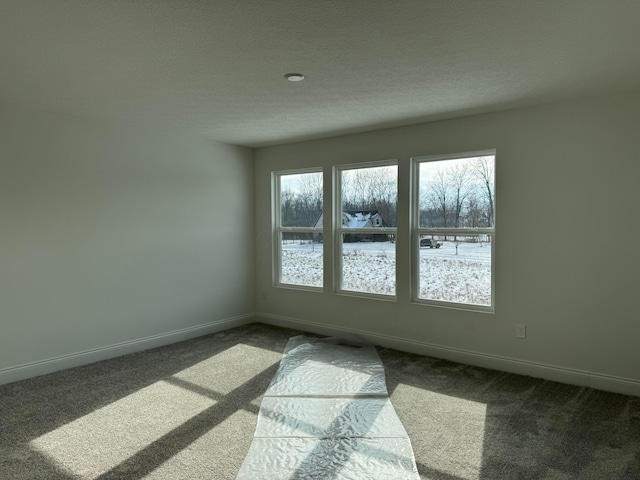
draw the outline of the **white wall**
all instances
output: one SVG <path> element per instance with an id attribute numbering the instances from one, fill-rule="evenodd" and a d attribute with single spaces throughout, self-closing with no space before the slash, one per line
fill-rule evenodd
<path id="1" fill-rule="evenodd" d="M 0 383 L 205 333 L 216 329 L 250 320 L 254 309 L 253 150 L 218 143 L 199 137 L 186 137 L 137 129 L 125 129 L 59 116 L 2 108 L 0 122 Z"/>
<path id="2" fill-rule="evenodd" d="M 256 150 L 257 311 L 264 322 L 296 326 L 327 333 L 343 328 L 368 333 L 375 342 L 471 363 L 640 395 L 640 316 L 637 311 L 640 264 L 639 189 L 640 169 L 640 92 L 590 100 L 496 113 Z M 399 214 L 404 225 L 408 222 L 408 164 L 412 156 L 476 151 L 497 148 L 496 303 L 495 315 L 412 304 L 408 295 L 409 263 L 408 237 L 398 235 L 397 260 L 400 273 L 397 303 L 336 295 L 330 291 L 315 293 L 272 287 L 271 275 L 270 198 L 270 172 L 274 170 L 331 165 L 398 158 L 401 176 Z M 527 324 L 527 340 L 515 339 L 515 324 Z"/>

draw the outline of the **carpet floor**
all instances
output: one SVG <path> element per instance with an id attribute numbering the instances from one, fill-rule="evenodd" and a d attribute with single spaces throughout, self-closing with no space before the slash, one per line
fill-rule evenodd
<path id="1" fill-rule="evenodd" d="M 22 381 L 0 386 L 0 479 L 121 480 L 234 479 L 252 441 L 261 399 L 277 369 L 287 339 L 302 332 L 259 324 L 254 324 L 183 342 Z M 640 399 L 511 374 L 380 348 L 390 398 L 411 440 L 421 478 L 433 480 L 640 480 Z"/>

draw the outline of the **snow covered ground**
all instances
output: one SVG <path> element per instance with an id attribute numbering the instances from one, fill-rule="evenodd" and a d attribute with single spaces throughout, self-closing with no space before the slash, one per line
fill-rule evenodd
<path id="1" fill-rule="evenodd" d="M 455 242 L 445 241 L 440 249 L 420 248 L 420 298 L 480 305 L 491 305 L 491 245 L 486 243 L 460 243 L 456 252 Z M 343 290 L 390 295 L 395 295 L 395 245 L 387 242 L 364 242 L 360 243 L 344 243 L 343 248 Z M 322 244 L 291 242 L 283 245 L 282 260 L 282 283 L 322 287 Z"/>

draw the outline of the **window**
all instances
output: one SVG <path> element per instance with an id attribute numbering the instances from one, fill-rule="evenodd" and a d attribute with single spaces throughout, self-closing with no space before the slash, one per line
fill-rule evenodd
<path id="1" fill-rule="evenodd" d="M 398 173 L 396 164 L 391 164 L 387 163 L 364 166 L 343 166 L 336 168 L 336 189 L 338 196 L 336 216 L 341 221 L 336 221 L 337 228 L 336 237 L 337 264 L 336 264 L 338 291 L 391 296 L 396 296 L 396 254 L 395 241 L 397 226 Z"/>
<path id="2" fill-rule="evenodd" d="M 322 240 L 323 180 L 322 171 L 311 170 L 291 172 L 274 172 L 274 206 L 275 284 L 280 285 L 293 285 L 302 287 L 319 288 L 323 287 L 323 245 Z"/>
<path id="3" fill-rule="evenodd" d="M 321 168 L 273 172 L 273 279 L 275 285 L 319 291 L 327 284 L 334 292 L 386 299 L 410 298 L 416 303 L 492 312 L 494 308 L 495 208 L 495 150 L 464 154 L 422 157 L 402 160 L 405 174 L 398 176 L 398 162 L 392 161 L 333 166 L 330 205 L 331 219 L 323 218 L 323 173 Z M 396 256 L 398 191 L 399 181 L 403 192 L 401 232 L 401 271 L 411 270 L 411 279 L 402 277 L 401 291 L 397 291 Z M 332 259 L 324 259 L 324 242 L 330 242 L 327 250 Z"/>
<path id="4" fill-rule="evenodd" d="M 493 296 L 493 262 L 495 218 L 495 150 L 458 156 L 414 158 L 413 240 L 414 262 L 414 301 L 450 305 L 471 305 L 477 308 L 491 311 L 494 305 Z"/>

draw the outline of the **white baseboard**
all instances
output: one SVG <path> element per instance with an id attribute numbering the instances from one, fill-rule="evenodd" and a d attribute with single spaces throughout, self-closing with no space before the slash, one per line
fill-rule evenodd
<path id="1" fill-rule="evenodd" d="M 0 369 L 0 385 L 83 365 L 177 342 L 213 333 L 244 325 L 255 321 L 255 315 L 253 313 L 244 315 L 223 319 L 195 326 L 124 342 L 38 361 L 16 366 Z"/>
<path id="2" fill-rule="evenodd" d="M 329 325 L 292 318 L 262 313 L 257 313 L 255 319 L 258 322 L 284 327 L 303 330 L 324 335 L 341 335 L 350 334 L 365 338 L 371 343 L 385 347 L 481 367 L 555 381 L 568 384 L 575 385 L 640 397 L 640 381 L 632 379 L 607 375 L 507 357 L 454 348 L 386 335 L 379 334 L 348 328 Z"/>
<path id="3" fill-rule="evenodd" d="M 324 335 L 358 335 L 377 345 L 404 351 L 502 371 L 546 379 L 554 381 L 640 397 L 640 381 L 636 380 L 529 361 L 454 348 L 391 336 L 286 317 L 262 313 L 244 315 L 223 319 L 205 324 L 147 337 L 11 367 L 0 369 L 0 385 L 74 367 L 169 344 L 221 331 L 255 322 L 302 330 Z"/>

